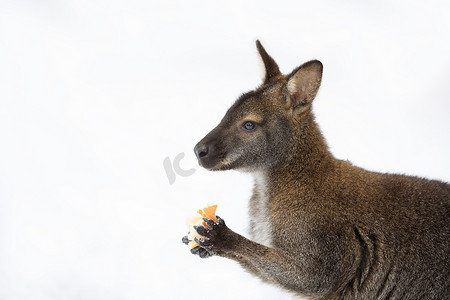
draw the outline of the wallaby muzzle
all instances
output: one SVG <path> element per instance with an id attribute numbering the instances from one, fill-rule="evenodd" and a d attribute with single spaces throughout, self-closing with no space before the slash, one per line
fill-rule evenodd
<path id="1" fill-rule="evenodd" d="M 224 147 L 220 147 L 219 139 L 209 134 L 199 142 L 194 148 L 194 152 L 198 160 L 199 165 L 209 170 L 213 170 L 219 168 L 225 156 L 221 150 Z"/>

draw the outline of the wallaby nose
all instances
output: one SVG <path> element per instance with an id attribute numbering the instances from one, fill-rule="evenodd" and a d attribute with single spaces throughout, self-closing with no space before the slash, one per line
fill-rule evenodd
<path id="1" fill-rule="evenodd" d="M 200 159 L 206 156 L 207 156 L 208 152 L 208 146 L 205 144 L 200 144 L 202 145 L 197 145 L 194 149 L 194 151 L 198 159 Z"/>

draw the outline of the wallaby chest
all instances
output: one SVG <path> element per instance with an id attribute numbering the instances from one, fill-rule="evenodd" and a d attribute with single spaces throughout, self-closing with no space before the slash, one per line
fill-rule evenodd
<path id="1" fill-rule="evenodd" d="M 252 197 L 250 203 L 250 232 L 253 240 L 258 243 L 270 247 L 272 246 L 273 230 L 270 219 L 270 198 L 267 179 L 265 175 L 260 173 L 254 174 L 255 181 L 255 185 Z"/>

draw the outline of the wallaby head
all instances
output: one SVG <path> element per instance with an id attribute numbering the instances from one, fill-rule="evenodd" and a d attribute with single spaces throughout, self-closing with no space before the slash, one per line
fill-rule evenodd
<path id="1" fill-rule="evenodd" d="M 258 40 L 256 43 L 258 51 L 264 66 L 264 77 L 261 86 L 240 96 L 227 112 L 221 122 L 195 146 L 194 150 L 200 165 L 210 170 L 223 170 L 236 169 L 241 171 L 252 172 L 274 168 L 285 162 L 301 143 L 302 129 L 307 127 L 313 119 L 311 104 L 317 94 L 321 81 L 323 68 L 321 62 L 316 60 L 307 62 L 295 69 L 288 75 L 283 75 L 275 61 L 268 54 Z"/>

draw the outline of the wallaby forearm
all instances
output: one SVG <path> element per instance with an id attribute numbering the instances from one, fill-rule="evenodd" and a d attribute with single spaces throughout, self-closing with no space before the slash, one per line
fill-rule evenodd
<path id="1" fill-rule="evenodd" d="M 231 254 L 225 256 L 237 261 L 244 261 L 244 264 L 241 263 L 246 269 L 265 281 L 280 285 L 289 290 L 305 293 L 306 288 L 304 283 L 300 279 L 307 279 L 302 273 L 301 269 L 285 254 L 276 249 L 270 248 L 247 239 L 241 243 Z"/>
<path id="2" fill-rule="evenodd" d="M 306 295 L 322 296 L 326 294 L 331 287 L 326 287 L 315 282 L 320 279 L 317 275 L 320 271 L 315 270 L 315 277 L 308 270 L 301 267 L 301 262 L 296 258 L 284 251 L 277 249 L 268 247 L 250 240 L 231 230 L 226 225 L 221 218 L 217 225 L 209 221 L 208 226 L 212 228 L 210 230 L 200 227 L 196 230 L 206 238 L 198 240 L 200 246 L 217 255 L 231 259 L 239 263 L 249 271 L 265 281 L 273 283 L 281 286 L 288 290 Z"/>
<path id="3" fill-rule="evenodd" d="M 278 251 L 255 242 L 248 239 L 230 230 L 230 234 L 234 235 L 234 241 L 233 246 L 225 251 L 219 251 L 217 255 L 237 261 L 246 267 L 248 271 L 256 274 L 263 279 L 272 281 L 273 282 L 278 282 L 275 278 L 278 274 L 288 272 L 294 267 L 288 260 L 287 258 Z"/>

